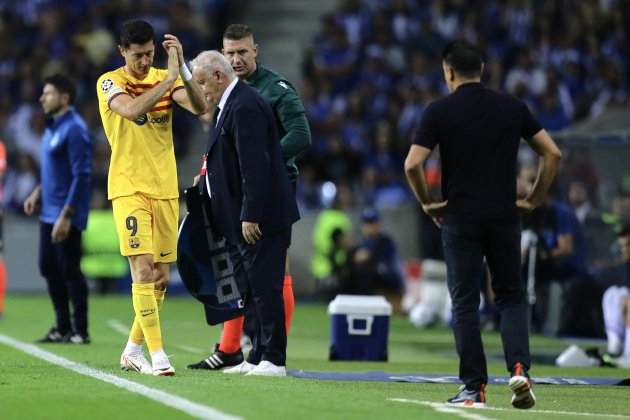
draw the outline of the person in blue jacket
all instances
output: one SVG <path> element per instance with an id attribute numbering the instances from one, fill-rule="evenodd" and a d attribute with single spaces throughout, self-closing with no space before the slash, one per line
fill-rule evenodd
<path id="1" fill-rule="evenodd" d="M 40 183 L 24 202 L 24 212 L 30 216 L 40 209 L 40 224 L 39 268 L 42 275 L 46 280 L 56 316 L 56 325 L 38 342 L 86 344 L 90 342 L 88 331 L 88 288 L 80 267 L 82 231 L 86 229 L 91 189 L 92 145 L 85 122 L 72 106 L 75 95 L 75 87 L 69 79 L 62 75 L 55 75 L 45 79 L 40 102 L 47 117 L 47 127 L 42 138 Z M 70 302 L 74 308 L 70 316 Z"/>

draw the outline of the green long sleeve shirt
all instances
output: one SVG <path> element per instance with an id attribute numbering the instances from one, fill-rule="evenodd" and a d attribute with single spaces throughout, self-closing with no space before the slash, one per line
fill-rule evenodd
<path id="1" fill-rule="evenodd" d="M 274 112 L 276 119 L 283 157 L 285 161 L 290 180 L 295 181 L 298 175 L 298 169 L 295 162 L 296 158 L 310 147 L 311 141 L 311 135 L 303 104 L 293 86 L 281 75 L 257 63 L 257 70 L 246 79 L 247 83 L 254 88 L 268 101 Z"/>

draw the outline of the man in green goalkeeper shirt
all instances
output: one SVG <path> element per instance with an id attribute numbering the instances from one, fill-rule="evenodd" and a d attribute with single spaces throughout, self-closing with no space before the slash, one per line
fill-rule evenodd
<path id="1" fill-rule="evenodd" d="M 296 158 L 310 147 L 311 135 L 303 104 L 293 86 L 281 75 L 257 63 L 258 47 L 255 43 L 252 30 L 247 25 L 233 24 L 228 26 L 223 35 L 223 53 L 230 62 L 238 77 L 257 90 L 270 104 L 275 114 L 282 152 L 285 160 L 288 174 L 295 190 L 298 173 L 298 169 L 295 162 Z M 222 370 L 226 373 L 245 374 L 254 368 L 260 361 L 260 355 L 250 353 L 247 360 L 244 360 L 240 344 L 245 318 L 241 317 L 225 322 L 221 342 L 215 346 L 214 353 L 204 360 L 187 366 L 192 369 Z M 294 309 L 294 299 L 289 264 L 287 259 L 283 290 L 285 321 L 285 327 L 288 334 Z M 211 121 L 212 115 L 206 114 L 204 120 Z M 251 314 L 247 314 L 248 320 Z"/>

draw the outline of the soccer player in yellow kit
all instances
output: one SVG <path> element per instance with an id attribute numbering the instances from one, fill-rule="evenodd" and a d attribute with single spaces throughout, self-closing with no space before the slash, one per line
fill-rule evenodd
<path id="1" fill-rule="evenodd" d="M 128 341 L 119 361 L 122 369 L 160 376 L 172 376 L 175 372 L 163 348 L 159 315 L 169 277 L 169 264 L 176 260 L 178 217 L 178 184 L 172 134 L 172 112 L 173 102 L 196 114 L 205 112 L 207 106 L 202 91 L 192 77 L 185 63 L 181 44 L 175 36 L 167 34 L 162 45 L 168 53 L 168 69 L 163 70 L 152 67 L 155 50 L 153 27 L 142 19 L 124 22 L 121 33 L 119 49 L 126 65 L 100 76 L 96 85 L 101 118 L 112 152 L 108 177 L 108 197 L 111 201 L 122 255 L 127 256 L 130 264 L 132 279 L 132 300 L 135 317 Z M 151 356 L 151 365 L 142 350 L 145 340 Z"/>

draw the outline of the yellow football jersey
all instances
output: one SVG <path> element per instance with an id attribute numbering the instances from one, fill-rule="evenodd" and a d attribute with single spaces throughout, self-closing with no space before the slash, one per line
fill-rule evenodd
<path id="1" fill-rule="evenodd" d="M 105 133 L 112 150 L 108 178 L 108 199 L 142 193 L 155 199 L 170 199 L 178 197 L 178 185 L 172 133 L 172 113 L 173 103 L 172 94 L 176 90 L 184 87 L 181 78 L 177 79 L 170 91 L 162 97 L 148 113 L 139 117 L 134 121 L 129 120 L 112 111 L 109 106 L 113 98 L 122 94 L 128 94 L 135 97 L 150 89 L 166 78 L 167 70 L 151 68 L 147 76 L 142 80 L 135 79 L 121 67 L 100 76 L 96 85 L 100 113 Z"/>

